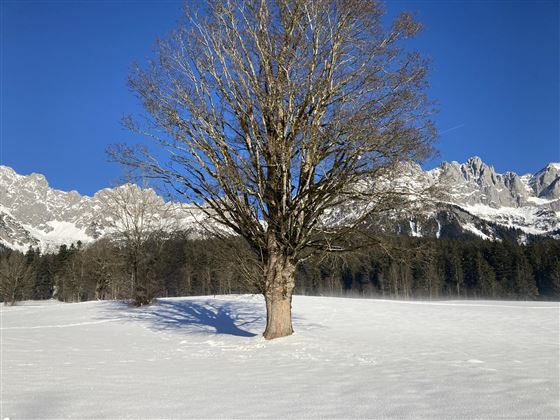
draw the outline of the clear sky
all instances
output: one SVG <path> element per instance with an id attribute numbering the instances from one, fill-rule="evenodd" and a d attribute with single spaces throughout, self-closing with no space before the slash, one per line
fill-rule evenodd
<path id="1" fill-rule="evenodd" d="M 125 84 L 132 61 L 144 62 L 150 56 L 155 39 L 173 29 L 181 13 L 181 1 L 72 0 L 0 0 L 1 14 L 1 99 L 0 162 L 23 174 L 34 172 L 44 173 L 52 187 L 89 194 L 115 183 L 122 171 L 117 165 L 108 162 L 104 149 L 111 143 L 134 142 L 134 136 L 122 128 L 120 122 L 123 115 L 141 111 L 137 101 Z M 413 46 L 433 59 L 431 96 L 439 102 L 440 113 L 435 118 L 441 135 L 438 144 L 440 156 L 426 166 L 433 167 L 442 160 L 464 160 L 477 154 L 499 171 L 511 170 L 521 173 L 534 172 L 550 161 L 560 161 L 560 28 L 559 1 L 411 1 L 388 1 L 386 7 L 390 17 L 401 10 L 414 11 L 426 27 Z"/>

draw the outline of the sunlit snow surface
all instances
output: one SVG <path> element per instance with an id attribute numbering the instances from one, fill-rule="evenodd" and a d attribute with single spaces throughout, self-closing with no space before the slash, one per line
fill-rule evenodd
<path id="1" fill-rule="evenodd" d="M 280 418 L 328 417 L 457 419 L 506 418 L 538 419 L 559 417 L 559 303 L 472 301 L 413 302 L 314 297 L 294 297 L 295 336 L 266 342 L 261 336 L 264 320 L 263 301 L 258 295 L 161 299 L 157 305 L 134 310 L 119 302 L 93 302 L 76 304 L 36 303 L 1 309 L 2 359 L 1 385 L 2 418 L 238 418 L 257 417 Z"/>

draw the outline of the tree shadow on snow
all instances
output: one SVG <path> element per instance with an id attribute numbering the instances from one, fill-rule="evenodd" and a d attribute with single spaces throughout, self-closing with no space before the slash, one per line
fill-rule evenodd
<path id="1" fill-rule="evenodd" d="M 259 320 L 260 316 L 254 316 L 248 319 L 234 315 L 238 312 L 247 312 L 245 307 L 243 311 L 233 306 L 242 306 L 228 303 L 219 304 L 206 302 L 203 305 L 193 301 L 162 301 L 156 307 L 156 318 L 154 321 L 164 329 L 174 328 L 192 325 L 206 326 L 214 328 L 216 334 L 225 334 L 246 337 L 252 337 L 257 335 L 239 327 L 249 326 Z"/>
<path id="2" fill-rule="evenodd" d="M 215 334 L 224 334 L 242 337 L 253 337 L 257 335 L 243 328 L 259 327 L 263 318 L 262 310 L 256 305 L 208 300 L 176 300 L 159 299 L 152 305 L 132 309 L 119 304 L 115 309 L 119 310 L 119 317 L 123 314 L 120 310 L 125 310 L 131 321 L 143 321 L 148 323 L 149 327 L 158 330 L 191 329 L 209 332 L 213 329 Z"/>

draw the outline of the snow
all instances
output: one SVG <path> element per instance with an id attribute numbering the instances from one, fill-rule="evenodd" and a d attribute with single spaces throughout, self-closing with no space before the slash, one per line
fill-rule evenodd
<path id="1" fill-rule="evenodd" d="M 464 230 L 468 231 L 485 240 L 492 240 L 493 238 L 489 236 L 476 227 L 473 223 L 465 223 L 463 226 Z"/>
<path id="2" fill-rule="evenodd" d="M 422 237 L 421 226 L 419 222 L 417 221 L 413 222 L 412 220 L 409 220 L 410 234 L 413 237 Z"/>
<path id="3" fill-rule="evenodd" d="M 468 212 L 482 219 L 494 222 L 507 227 L 519 229 L 527 233 L 538 235 L 552 231 L 560 227 L 558 221 L 549 222 L 543 219 L 542 209 L 535 207 L 502 207 L 497 209 L 492 207 L 481 204 L 463 205 L 461 207 Z M 469 226 L 464 226 L 465 229 L 469 230 Z"/>
<path id="4" fill-rule="evenodd" d="M 538 197 L 528 197 L 527 200 L 528 201 L 537 205 L 542 206 L 552 203 L 555 201 L 557 201 L 557 199 L 546 199 Z"/>
<path id="5" fill-rule="evenodd" d="M 415 418 L 438 419 L 507 418 L 559 418 L 559 303 L 549 302 L 442 301 L 434 302 L 376 300 L 295 296 L 294 301 L 294 336 L 266 342 L 260 335 L 265 323 L 262 297 L 245 295 L 160 299 L 156 305 L 136 310 L 118 302 L 91 302 L 75 304 L 31 302 L 24 306 L 3 307 L 0 314 L 2 339 L 1 418 L 253 418 Z"/>
<path id="6" fill-rule="evenodd" d="M 94 239 L 85 233 L 85 229 L 81 229 L 71 222 L 57 220 L 47 221 L 49 232 L 29 225 L 23 225 L 32 235 L 40 241 L 42 251 L 55 251 L 62 244 L 70 245 L 72 243 L 76 243 L 80 240 L 83 244 L 90 242 Z"/>

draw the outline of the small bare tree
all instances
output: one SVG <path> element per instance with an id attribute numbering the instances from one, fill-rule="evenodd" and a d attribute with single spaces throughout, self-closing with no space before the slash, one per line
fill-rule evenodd
<path id="1" fill-rule="evenodd" d="M 404 191 L 390 182 L 394 168 L 402 160 L 418 161 L 429 156 L 435 131 L 430 120 L 431 106 L 425 95 L 427 64 L 417 53 L 406 53 L 401 42 L 416 35 L 421 26 L 407 13 L 400 15 L 389 28 L 384 28 L 382 6 L 375 0 L 218 0 L 208 2 L 205 10 L 199 12 L 191 1 L 186 4 L 186 21 L 166 40 L 158 42 L 157 59 L 133 72 L 129 83 L 143 102 L 150 122 L 140 125 L 128 118 L 127 126 L 154 139 L 169 154 L 152 156 L 146 148 L 115 147 L 112 152 L 121 163 L 144 169 L 168 182 L 186 200 L 198 202 L 206 214 L 246 240 L 257 256 L 262 268 L 260 287 L 266 301 L 267 323 L 264 335 L 267 340 L 292 334 L 291 305 L 297 263 L 317 251 L 342 251 L 341 242 L 347 233 L 376 213 L 394 207 Z M 328 216 L 350 202 L 353 216 L 337 226 L 326 223 Z"/>
<path id="2" fill-rule="evenodd" d="M 128 183 L 111 190 L 104 191 L 104 196 L 107 206 L 105 210 L 110 222 L 111 235 L 122 247 L 126 254 L 126 259 L 129 266 L 131 279 L 130 287 L 135 304 L 139 306 L 149 304 L 154 296 L 147 274 L 146 270 L 141 270 L 148 254 L 147 245 L 149 241 L 152 246 L 157 246 L 166 233 L 175 229 L 177 220 L 171 210 L 170 204 L 166 203 L 151 189 L 141 188 L 135 184 Z M 158 250 L 150 249 L 150 254 Z"/>
<path id="3" fill-rule="evenodd" d="M 0 296 L 5 305 L 9 304 L 14 305 L 18 300 L 29 299 L 31 295 L 32 283 L 34 272 L 32 266 L 27 264 L 26 257 L 22 254 L 15 251 L 0 257 Z"/>
<path id="4" fill-rule="evenodd" d="M 102 238 L 89 245 L 84 251 L 84 263 L 90 278 L 90 283 L 94 285 L 93 295 L 96 300 L 114 299 L 118 299 L 118 279 L 119 275 L 116 267 L 120 265 L 116 256 L 116 246 L 111 242 L 109 238 Z"/>

